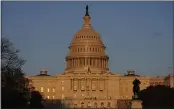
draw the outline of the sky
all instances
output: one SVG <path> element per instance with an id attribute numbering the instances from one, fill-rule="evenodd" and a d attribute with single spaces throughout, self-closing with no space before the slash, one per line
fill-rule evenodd
<path id="1" fill-rule="evenodd" d="M 68 47 L 74 35 L 83 25 L 83 17 L 85 14 L 85 6 L 89 4 L 89 13 L 91 17 L 92 26 L 98 31 L 101 36 L 104 43 L 107 48 L 106 50 L 109 57 L 110 57 L 109 64 L 110 71 L 124 75 L 128 69 L 132 69 L 136 70 L 136 74 L 144 76 L 161 76 L 168 75 L 168 72 L 172 72 L 172 68 L 168 68 L 173 66 L 173 8 L 174 10 L 172 2 L 101 2 L 45 2 L 41 2 L 2 2 L 2 36 L 8 37 L 15 45 L 16 48 L 20 50 L 20 56 L 27 61 L 26 62 L 23 69 L 26 75 L 37 75 L 41 69 L 47 69 L 50 75 L 55 75 L 58 73 L 63 73 L 65 68 L 65 57 L 68 53 Z"/>

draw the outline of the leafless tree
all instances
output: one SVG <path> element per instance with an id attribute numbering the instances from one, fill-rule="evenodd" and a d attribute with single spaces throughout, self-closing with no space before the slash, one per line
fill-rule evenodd
<path id="1" fill-rule="evenodd" d="M 6 85 L 6 86 L 10 85 L 8 86 L 12 88 L 17 88 L 17 87 L 21 89 L 21 87 L 25 86 L 26 79 L 24 78 L 24 74 L 21 68 L 23 64 L 24 66 L 25 60 L 20 59 L 18 52 L 19 54 L 19 50 L 16 50 L 14 47 L 13 43 L 6 37 L 2 37 L 1 42 L 1 70 L 3 86 Z M 22 84 L 23 83 L 25 84 Z"/>
<path id="2" fill-rule="evenodd" d="M 1 40 L 1 55 L 2 67 L 1 65 L 2 70 L 1 68 L 2 71 L 8 69 L 6 68 L 18 69 L 16 68 L 21 68 L 22 64 L 23 66 L 25 62 L 25 60 L 23 60 L 19 57 L 18 52 L 19 54 L 19 50 L 16 50 L 14 47 L 13 43 L 6 37 L 2 37 Z"/>
<path id="3" fill-rule="evenodd" d="M 25 96 L 29 91 L 28 88 L 29 84 L 29 80 L 24 77 L 25 76 L 21 68 L 24 65 L 25 61 L 19 57 L 19 50 L 16 50 L 12 42 L 6 37 L 2 37 L 1 40 L 1 79 L 2 83 L 1 87 L 2 91 L 2 96 L 3 94 L 2 100 L 5 100 L 7 102 L 3 105 L 7 104 L 3 107 L 5 107 L 9 105 L 7 103 L 9 99 L 11 101 L 12 98 L 15 99 L 12 97 L 8 97 L 10 96 L 8 95 L 13 93 L 14 96 L 18 95 L 17 94 L 18 92 Z M 14 92 L 15 92 L 16 95 L 14 95 Z M 9 104 L 11 105 L 13 104 Z"/>

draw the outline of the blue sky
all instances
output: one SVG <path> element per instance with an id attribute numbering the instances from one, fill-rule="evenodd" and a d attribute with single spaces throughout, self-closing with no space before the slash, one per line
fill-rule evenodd
<path id="1" fill-rule="evenodd" d="M 20 55 L 27 61 L 23 68 L 27 75 L 34 75 L 39 73 L 40 69 L 45 68 L 53 75 L 57 73 L 63 73 L 65 66 L 65 59 L 64 59 L 68 52 L 68 47 L 74 35 L 81 27 L 83 23 L 83 17 L 85 13 L 85 6 L 88 4 L 93 27 L 99 32 L 107 49 L 107 53 L 110 58 L 109 64 L 111 72 L 124 74 L 127 69 L 135 69 L 137 74 L 141 75 L 160 76 L 168 74 L 168 67 L 173 66 L 173 7 L 172 2 L 2 2 L 2 36 L 9 37 L 14 44 L 16 48 L 20 49 Z M 169 69 L 170 72 L 173 69 Z"/>

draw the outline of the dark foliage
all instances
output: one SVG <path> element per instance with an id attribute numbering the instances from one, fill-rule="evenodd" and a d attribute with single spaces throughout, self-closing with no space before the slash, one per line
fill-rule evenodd
<path id="1" fill-rule="evenodd" d="M 27 97 L 29 97 L 29 89 L 28 84 L 29 86 L 29 82 L 24 76 L 24 74 L 21 68 L 22 66 L 23 64 L 24 66 L 25 61 L 20 58 L 18 52 L 19 54 L 19 51 L 15 49 L 12 43 L 13 42 L 10 42 L 8 38 L 4 37 L 2 37 L 1 42 L 1 78 L 2 84 L 1 88 L 2 92 L 2 108 L 13 108 L 26 107 L 27 105 Z"/>
<path id="2" fill-rule="evenodd" d="M 2 37 L 1 40 L 1 81 L 2 85 L 1 86 L 2 104 L 2 108 L 24 108 L 28 107 L 28 103 L 30 98 L 30 79 L 29 81 L 26 77 L 25 79 L 25 75 L 22 70 L 22 66 L 24 65 L 25 61 L 19 57 L 19 50 L 16 50 L 13 44 L 8 38 L 4 37 Z"/>
<path id="3" fill-rule="evenodd" d="M 58 99 L 51 100 L 49 99 L 50 100 L 46 99 L 45 101 L 44 99 L 44 105 L 45 103 L 44 108 L 49 109 L 66 109 L 64 108 L 68 109 L 70 107 L 65 106 L 65 104 L 60 101 L 62 100 Z"/>
<path id="4" fill-rule="evenodd" d="M 42 94 L 41 96 L 40 92 L 36 91 L 32 91 L 31 93 L 30 106 L 32 108 L 39 108 L 37 109 L 43 108 L 42 101 Z"/>
<path id="5" fill-rule="evenodd" d="M 140 90 L 139 96 L 140 100 L 144 101 L 143 102 L 142 104 L 144 109 L 174 109 L 174 88 L 171 88 L 167 86 L 161 85 L 157 85 L 159 86 L 151 86 L 146 89 L 145 89 L 141 91 Z"/>
<path id="6" fill-rule="evenodd" d="M 24 96 L 24 93 L 22 93 L 16 90 L 10 90 L 8 91 L 4 89 L 2 89 L 2 108 L 22 108 L 27 107 L 27 100 Z"/>

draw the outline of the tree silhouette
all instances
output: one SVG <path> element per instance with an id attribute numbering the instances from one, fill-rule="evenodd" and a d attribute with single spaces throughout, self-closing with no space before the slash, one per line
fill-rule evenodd
<path id="1" fill-rule="evenodd" d="M 27 100 L 29 97 L 29 82 L 24 76 L 24 74 L 21 68 L 24 65 L 25 61 L 19 57 L 19 50 L 16 50 L 13 44 L 8 38 L 4 37 L 2 37 L 1 40 L 1 80 L 2 86 L 1 84 L 2 96 L 2 108 L 16 108 L 23 107 L 27 106 Z"/>
<path id="2" fill-rule="evenodd" d="M 162 85 L 159 85 L 155 86 L 151 86 L 146 88 L 148 89 L 145 89 L 141 91 L 140 90 L 139 97 L 143 102 L 142 104 L 144 109 L 173 109 L 174 107 L 174 88 L 171 88 L 167 86 Z"/>
<path id="3" fill-rule="evenodd" d="M 43 108 L 42 101 L 43 98 L 39 91 L 32 90 L 34 91 L 31 92 L 30 105 L 31 108 L 35 108 L 39 109 Z"/>

